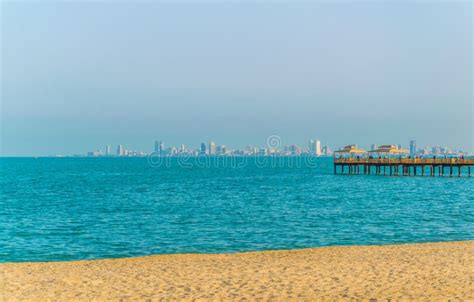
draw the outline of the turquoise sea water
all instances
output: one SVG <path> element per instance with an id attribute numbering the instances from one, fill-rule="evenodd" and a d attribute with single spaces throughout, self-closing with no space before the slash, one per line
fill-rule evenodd
<path id="1" fill-rule="evenodd" d="M 145 158 L 0 158 L 0 262 L 68 260 L 121 257 L 168 253 L 211 253 L 300 248 L 339 245 L 404 243 L 463 240 L 474 240 L 474 178 L 365 176 L 333 175 L 332 158 L 319 158 L 309 163 L 282 158 L 276 163 L 247 158 L 245 162 L 230 163 L 225 159 L 212 159 L 196 163 L 194 158 L 180 164 L 176 159 L 155 167 Z"/>

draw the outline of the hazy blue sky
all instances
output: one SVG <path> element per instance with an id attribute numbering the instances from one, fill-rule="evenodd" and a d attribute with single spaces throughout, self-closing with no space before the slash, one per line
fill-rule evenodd
<path id="1" fill-rule="evenodd" d="M 471 2 L 366 2 L 342 1 L 335 3 L 250 3 L 182 2 L 177 4 L 127 1 L 86 1 L 38 3 L 23 1 L 1 3 L 1 73 L 1 155 L 35 155 L 79 153 L 121 143 L 131 149 L 151 150 L 155 139 L 163 140 L 167 145 L 184 143 L 196 148 L 201 141 L 213 140 L 231 147 L 240 147 L 248 144 L 264 146 L 268 135 L 279 134 L 284 143 L 306 144 L 309 138 L 318 138 L 333 148 L 352 143 L 363 145 L 393 143 L 407 145 L 410 139 L 417 139 L 418 145 L 437 144 L 473 150 L 473 41 L 472 22 L 473 6 Z"/>

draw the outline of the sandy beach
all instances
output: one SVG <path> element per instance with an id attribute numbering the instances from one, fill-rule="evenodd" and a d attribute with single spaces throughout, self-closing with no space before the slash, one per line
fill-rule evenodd
<path id="1" fill-rule="evenodd" d="M 375 299 L 380 301 L 395 300 L 474 300 L 474 241 L 400 245 L 372 246 L 333 247 L 285 251 L 274 251 L 228 254 L 193 254 L 165 255 L 120 259 L 85 261 L 29 263 L 8 263 L 0 265 L 0 296 L 2 301 L 29 300 L 160 300 L 273 300 L 362 300 Z"/>

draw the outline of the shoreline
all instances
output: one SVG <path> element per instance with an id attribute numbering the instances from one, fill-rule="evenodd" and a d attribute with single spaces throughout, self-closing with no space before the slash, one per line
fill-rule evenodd
<path id="1" fill-rule="evenodd" d="M 279 249 L 257 250 L 246 251 L 224 252 L 188 252 L 155 254 L 119 257 L 88 259 L 57 260 L 45 261 L 46 260 L 32 261 L 24 261 L 0 262 L 0 266 L 7 264 L 22 264 L 20 263 L 37 264 L 62 263 L 66 263 L 75 262 L 73 263 L 102 261 L 119 260 L 146 258 L 153 257 L 176 256 L 184 256 L 223 255 L 241 255 L 257 253 L 284 252 L 300 251 L 303 252 L 307 250 L 316 250 L 339 248 L 347 248 L 358 247 L 362 248 L 379 247 L 392 246 L 397 247 L 401 246 L 424 245 L 452 243 L 467 243 L 472 242 L 474 245 L 474 239 L 469 239 L 467 240 L 441 241 L 413 242 L 414 243 L 398 243 L 376 244 L 365 244 L 343 245 L 335 245 L 288 249 Z"/>
<path id="2" fill-rule="evenodd" d="M 474 240 L 430 243 L 410 243 L 391 245 L 362 245 L 309 248 L 294 250 L 278 250 L 215 254 L 169 254 L 122 258 L 49 262 L 18 262 L 0 263 L 0 290 L 2 299 L 51 300 L 100 300 L 121 299 L 128 300 L 160 298 L 186 300 L 198 299 L 209 300 L 261 299 L 285 300 L 330 299 L 334 300 L 363 299 L 474 299 L 474 290 L 472 283 L 474 276 Z"/>

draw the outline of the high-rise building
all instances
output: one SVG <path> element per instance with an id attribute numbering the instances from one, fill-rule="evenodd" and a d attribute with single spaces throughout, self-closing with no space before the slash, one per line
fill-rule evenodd
<path id="1" fill-rule="evenodd" d="M 209 155 L 216 155 L 216 144 L 212 141 L 209 142 L 209 147 L 208 151 Z"/>
<path id="2" fill-rule="evenodd" d="M 315 154 L 318 156 L 320 156 L 322 152 L 321 151 L 321 142 L 319 140 L 315 140 Z"/>
<path id="3" fill-rule="evenodd" d="M 203 141 L 200 146 L 200 154 L 202 155 L 206 154 L 206 145 Z"/>
<path id="4" fill-rule="evenodd" d="M 177 154 L 178 153 L 178 149 L 175 147 L 170 147 L 166 149 L 166 153 L 167 155 L 171 155 L 172 156 Z"/>
<path id="5" fill-rule="evenodd" d="M 221 155 L 225 154 L 226 152 L 226 146 L 224 145 L 220 145 L 216 146 L 216 154 Z"/>
<path id="6" fill-rule="evenodd" d="M 411 140 L 410 143 L 410 154 L 412 155 L 416 155 L 417 151 L 417 147 L 416 140 Z"/>
<path id="7" fill-rule="evenodd" d="M 310 154 L 314 154 L 315 153 L 315 149 L 314 142 L 313 140 L 309 140 L 309 152 Z"/>
<path id="8" fill-rule="evenodd" d="M 301 147 L 300 147 L 297 145 L 291 145 L 290 147 L 290 151 L 292 155 L 301 155 L 302 152 Z"/>
<path id="9" fill-rule="evenodd" d="M 330 150 L 329 146 L 325 145 L 322 150 L 322 154 L 325 155 L 331 155 L 332 153 L 331 148 Z"/>
<path id="10" fill-rule="evenodd" d="M 309 153 L 312 154 L 319 156 L 322 154 L 321 143 L 319 140 L 310 140 L 309 143 Z"/>
<path id="11" fill-rule="evenodd" d="M 154 150 L 155 154 L 160 154 L 159 149 L 160 151 L 160 144 L 158 140 L 155 140 L 154 146 Z"/>
<path id="12" fill-rule="evenodd" d="M 105 155 L 108 156 L 112 155 L 111 154 L 111 149 L 110 145 L 106 145 L 105 151 Z"/>
<path id="13" fill-rule="evenodd" d="M 163 141 L 160 141 L 159 144 L 159 149 L 158 151 L 161 156 L 163 156 L 165 152 L 164 144 Z"/>
<path id="14" fill-rule="evenodd" d="M 378 145 L 376 144 L 372 144 L 370 148 L 370 150 L 376 150 L 378 147 Z"/>
<path id="15" fill-rule="evenodd" d="M 123 156 L 125 155 L 125 151 L 124 150 L 123 145 L 118 145 L 117 150 L 117 155 L 119 156 Z"/>

